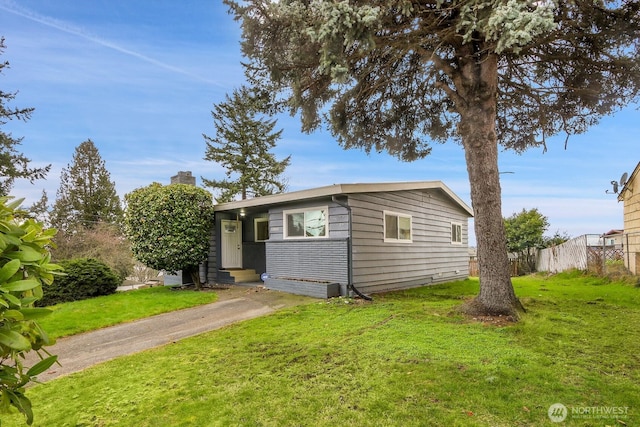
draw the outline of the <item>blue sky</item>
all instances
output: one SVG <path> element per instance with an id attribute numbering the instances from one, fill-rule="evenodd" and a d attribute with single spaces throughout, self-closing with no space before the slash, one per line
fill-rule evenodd
<path id="1" fill-rule="evenodd" d="M 2 91 L 20 91 L 12 106 L 36 108 L 29 122 L 11 122 L 2 129 L 24 138 L 21 150 L 37 165 L 53 164 L 47 181 L 17 182 L 12 195 L 27 198 L 27 204 L 38 200 L 44 188 L 53 203 L 62 169 L 71 162 L 75 147 L 90 138 L 97 146 L 120 196 L 154 181 L 167 184 L 178 171 L 191 171 L 196 177 L 221 178 L 225 172 L 216 164 L 203 160 L 205 144 L 202 134 L 214 135 L 211 109 L 244 80 L 240 50 L 240 29 L 219 0 L 138 0 L 0 0 L 0 36 L 5 36 L 7 48 L 0 59 L 12 64 L 0 78 Z M 557 231 L 574 236 L 590 233 L 600 234 L 614 228 L 622 228 L 622 206 L 614 195 L 604 193 L 625 172 L 631 172 L 640 160 L 640 150 L 636 141 L 640 131 L 637 104 L 601 121 L 584 135 L 572 136 L 565 151 L 563 134 L 549 141 L 547 153 L 535 148 L 520 155 L 504 151 L 500 153 L 500 170 L 510 173 L 502 174 L 503 216 L 536 207 L 550 220 L 549 235 Z M 285 115 L 278 118 L 278 127 L 285 130 L 275 152 L 279 159 L 291 154 L 291 166 L 285 171 L 292 191 L 337 183 L 441 180 L 471 206 L 463 151 L 456 143 L 436 144 L 430 157 L 411 163 L 403 163 L 388 155 L 341 149 L 327 130 L 308 135 L 301 133 L 299 120 Z"/>

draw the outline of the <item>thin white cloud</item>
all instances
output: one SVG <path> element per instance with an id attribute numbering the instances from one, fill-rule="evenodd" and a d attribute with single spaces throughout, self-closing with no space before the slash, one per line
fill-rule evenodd
<path id="1" fill-rule="evenodd" d="M 174 73 L 180 74 L 193 79 L 220 87 L 226 88 L 226 86 L 216 81 L 208 79 L 180 68 L 155 59 L 130 49 L 121 46 L 92 34 L 88 31 L 52 17 L 42 15 L 16 4 L 13 0 L 0 0 L 0 9 L 13 14 L 68 34 L 73 35 L 113 50 L 135 58 Z"/>

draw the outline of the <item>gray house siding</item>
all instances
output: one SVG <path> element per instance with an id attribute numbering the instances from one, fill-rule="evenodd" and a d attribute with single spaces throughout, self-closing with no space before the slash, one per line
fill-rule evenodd
<path id="1" fill-rule="evenodd" d="M 330 199 L 324 199 L 310 202 L 295 204 L 291 204 L 275 207 L 269 210 L 269 218 L 270 236 L 269 241 L 285 240 L 288 241 L 296 241 L 293 239 L 284 239 L 283 212 L 288 210 L 307 209 L 326 206 L 329 210 L 329 238 L 348 238 L 348 212 L 346 208 L 337 204 Z M 322 240 L 324 239 L 302 239 L 310 241 Z"/>
<path id="2" fill-rule="evenodd" d="M 242 248 L 243 268 L 255 270 L 259 274 L 266 272 L 265 251 L 265 242 L 255 242 L 254 219 L 261 217 L 267 217 L 266 213 L 248 217 L 242 220 L 243 240 Z M 207 282 L 213 283 L 219 280 L 219 269 L 218 264 L 221 247 L 221 241 L 217 238 L 220 234 L 221 219 L 236 219 L 236 216 L 223 212 L 218 212 L 216 215 L 216 220 L 210 236 L 210 247 L 207 262 Z"/>
<path id="3" fill-rule="evenodd" d="M 270 209 L 269 214 L 270 240 L 266 242 L 266 270 L 269 276 L 265 283 L 267 287 L 295 293 L 302 290 L 307 294 L 312 287 L 318 287 L 319 283 L 340 283 L 340 294 L 346 294 L 348 281 L 348 210 L 328 199 L 318 201 L 296 204 L 291 204 Z M 321 207 L 328 206 L 329 216 L 329 231 L 328 238 L 284 239 L 283 213 L 288 210 Z M 290 282 L 300 281 L 295 285 Z M 300 288 L 295 290 L 292 286 Z"/>
<path id="4" fill-rule="evenodd" d="M 351 195 L 349 201 L 353 214 L 353 283 L 361 292 L 370 293 L 405 288 L 466 278 L 468 274 L 468 255 L 467 251 L 468 227 L 468 215 L 458 207 L 436 191 L 406 191 L 391 193 L 367 193 Z M 383 214 L 384 210 L 412 216 L 412 243 L 384 242 Z M 452 244 L 451 239 L 451 222 L 460 224 L 462 229 L 462 244 Z"/>
<path id="5" fill-rule="evenodd" d="M 216 212 L 216 228 L 213 232 L 209 265 L 210 280 L 217 277 L 222 246 L 216 237 L 220 235 L 220 219 L 243 217 L 243 267 L 266 272 L 265 284 L 268 288 L 320 297 L 349 294 L 349 281 L 363 293 L 374 293 L 444 282 L 468 277 L 468 218 L 473 215 L 471 209 L 439 181 L 413 183 L 357 184 L 337 185 L 221 205 Z M 284 211 L 328 208 L 328 233 L 326 237 L 310 238 L 284 238 Z M 411 242 L 384 241 L 384 211 L 411 217 Z M 265 216 L 269 219 L 269 241 L 255 243 L 254 218 Z M 461 242 L 452 242 L 452 223 L 460 226 Z"/>
<path id="6" fill-rule="evenodd" d="M 207 277 L 206 279 L 207 283 L 215 283 L 217 280 L 218 268 L 217 264 L 218 254 L 217 232 L 216 228 L 218 223 L 216 222 L 211 232 L 210 237 L 210 244 L 208 257 L 206 267 L 207 265 Z"/>
<path id="7" fill-rule="evenodd" d="M 331 283 L 338 283 L 340 287 L 340 294 L 346 295 L 348 279 L 347 251 L 348 245 L 346 239 L 317 239 L 313 241 L 306 241 L 302 240 L 292 241 L 270 241 L 266 243 L 267 270 L 269 277 L 264 284 L 269 288 L 287 291 L 293 293 L 304 293 L 308 295 L 319 296 L 323 294 L 322 286 Z M 312 292 L 313 288 L 318 288 L 318 292 Z"/>

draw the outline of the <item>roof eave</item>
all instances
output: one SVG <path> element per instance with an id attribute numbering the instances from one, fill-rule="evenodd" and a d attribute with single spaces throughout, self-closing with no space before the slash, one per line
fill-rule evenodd
<path id="1" fill-rule="evenodd" d="M 473 217 L 473 212 L 471 208 L 441 181 L 417 181 L 412 182 L 370 183 L 338 184 L 310 189 L 259 197 L 251 199 L 229 202 L 216 205 L 213 209 L 218 212 L 252 208 L 263 206 L 268 206 L 299 201 L 309 200 L 326 197 L 362 193 L 439 189 L 456 203 L 471 217 Z"/>

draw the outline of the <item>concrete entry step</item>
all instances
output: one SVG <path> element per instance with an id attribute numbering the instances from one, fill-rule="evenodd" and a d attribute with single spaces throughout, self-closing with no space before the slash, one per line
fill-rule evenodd
<path id="1" fill-rule="evenodd" d="M 234 283 L 260 282 L 260 277 L 255 270 L 251 269 L 232 269 L 228 270 L 221 270 L 221 272 L 225 273 L 232 277 Z"/>

